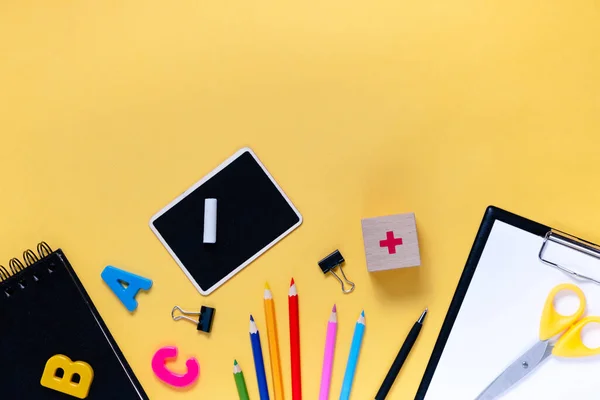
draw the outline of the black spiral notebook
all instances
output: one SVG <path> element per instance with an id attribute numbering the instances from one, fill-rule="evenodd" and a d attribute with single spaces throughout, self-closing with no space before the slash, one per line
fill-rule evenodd
<path id="1" fill-rule="evenodd" d="M 76 398 L 71 395 L 43 386 L 41 380 L 47 361 L 56 355 L 64 355 L 74 362 L 81 361 L 90 365 L 94 373 L 86 399 L 149 399 L 61 249 L 53 251 L 43 242 L 37 246 L 37 254 L 29 249 L 23 254 L 23 261 L 15 258 L 10 260 L 8 268 L 0 266 L 0 358 L 2 365 L 0 376 L 0 398 L 5 399 L 48 399 L 55 400 Z M 66 368 L 56 370 L 55 377 L 58 383 L 62 378 L 71 379 L 70 385 L 86 384 L 84 378 Z"/>

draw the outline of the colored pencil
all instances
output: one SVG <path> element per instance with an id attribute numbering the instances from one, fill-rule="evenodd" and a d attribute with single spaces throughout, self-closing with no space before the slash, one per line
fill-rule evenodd
<path id="1" fill-rule="evenodd" d="M 264 293 L 264 304 L 267 327 L 267 332 L 269 347 L 270 361 L 273 385 L 274 400 L 284 400 L 283 384 L 278 338 L 274 303 L 272 294 L 269 287 L 268 283 L 266 283 Z"/>
<path id="2" fill-rule="evenodd" d="M 319 400 L 328 400 L 329 398 L 332 370 L 335 348 L 337 328 L 337 316 L 336 305 L 334 305 L 328 322 L 322 370 Z"/>
<path id="3" fill-rule="evenodd" d="M 299 311 L 298 296 L 297 290 L 293 277 L 290 284 L 288 296 L 289 316 L 290 342 L 291 375 L 292 387 L 292 400 L 302 400 L 302 394 L 301 372 L 300 349 Z"/>
<path id="4" fill-rule="evenodd" d="M 249 397 L 243 373 L 239 365 L 235 359 L 234 361 L 233 374 L 237 389 L 240 400 L 249 400 Z"/>
<path id="5" fill-rule="evenodd" d="M 255 322 L 251 314 L 250 319 L 250 337 L 254 359 L 256 373 L 257 379 L 260 398 L 262 400 L 270 400 L 266 376 L 264 362 L 260 340 L 260 336 Z"/>
<path id="6" fill-rule="evenodd" d="M 394 361 L 381 386 L 375 397 L 375 400 L 384 400 L 387 396 L 401 368 L 408 356 L 417 339 L 428 311 L 427 307 L 411 329 Z"/>
<path id="7" fill-rule="evenodd" d="M 347 400 L 349 399 L 355 374 L 365 329 L 365 315 L 363 310 L 356 324 L 352 341 L 344 378 L 340 395 L 340 400 Z"/>

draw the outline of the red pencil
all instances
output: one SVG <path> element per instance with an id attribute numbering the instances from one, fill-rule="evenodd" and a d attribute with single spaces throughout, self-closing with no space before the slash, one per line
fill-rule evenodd
<path id="1" fill-rule="evenodd" d="M 298 296 L 296 286 L 293 278 L 292 278 L 288 295 L 289 311 L 290 344 L 291 362 L 292 390 L 292 400 L 302 400 L 301 377 L 300 346 L 299 317 Z"/>

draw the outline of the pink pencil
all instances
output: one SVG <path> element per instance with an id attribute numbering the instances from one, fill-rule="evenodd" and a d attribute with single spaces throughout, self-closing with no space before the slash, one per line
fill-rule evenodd
<path id="1" fill-rule="evenodd" d="M 326 337 L 325 349 L 323 362 L 321 382 L 319 400 L 328 400 L 329 396 L 332 370 L 334 354 L 337 329 L 337 318 L 336 305 L 334 305 L 329 319 Z"/>

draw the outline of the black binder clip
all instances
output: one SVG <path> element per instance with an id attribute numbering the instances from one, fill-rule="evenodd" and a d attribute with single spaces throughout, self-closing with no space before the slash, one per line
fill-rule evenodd
<path id="1" fill-rule="evenodd" d="M 330 273 L 340 282 L 342 289 L 343 293 L 347 294 L 352 292 L 355 288 L 355 284 L 351 281 L 349 281 L 345 274 L 343 269 L 341 268 L 345 261 L 339 250 L 336 250 L 318 262 L 318 264 L 324 274 Z M 342 274 L 344 281 L 334 271 L 337 266 Z M 345 284 L 346 283 L 351 287 L 348 289 L 346 289 Z"/>
<path id="2" fill-rule="evenodd" d="M 215 309 L 210 307 L 202 306 L 200 312 L 196 312 L 188 311 L 184 310 L 178 306 L 175 306 L 172 310 L 171 314 L 174 321 L 177 321 L 183 319 L 187 320 L 197 325 L 197 330 L 209 333 L 211 330 L 212 325 L 215 311 Z M 189 315 L 197 315 L 199 316 L 198 320 L 189 317 Z M 175 311 L 179 311 L 181 315 L 175 315 Z"/>

